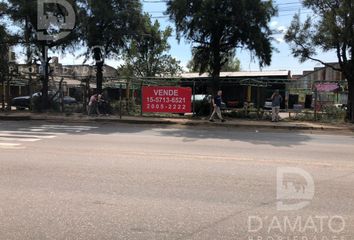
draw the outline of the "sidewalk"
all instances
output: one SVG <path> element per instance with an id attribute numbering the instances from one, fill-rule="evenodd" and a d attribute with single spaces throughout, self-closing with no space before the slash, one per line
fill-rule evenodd
<path id="1" fill-rule="evenodd" d="M 117 116 L 111 116 L 91 117 L 80 114 L 67 115 L 57 114 L 35 114 L 27 112 L 16 112 L 6 113 L 0 112 L 0 120 L 15 121 L 45 121 L 61 123 L 80 123 L 101 122 L 141 124 L 166 124 L 171 125 L 194 126 L 212 126 L 235 127 L 243 128 L 266 129 L 298 130 L 310 130 L 335 131 L 354 132 L 354 124 L 342 124 L 334 125 L 321 123 L 307 122 L 284 121 L 276 123 L 274 123 L 267 121 L 261 121 L 237 119 L 230 120 L 224 123 L 218 122 L 212 123 L 206 120 L 186 118 L 168 118 L 146 117 L 141 117 L 125 116 L 121 119 Z"/>

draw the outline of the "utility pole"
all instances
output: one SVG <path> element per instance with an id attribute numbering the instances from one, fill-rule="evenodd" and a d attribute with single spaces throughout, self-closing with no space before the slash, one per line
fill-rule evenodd
<path id="1" fill-rule="evenodd" d="M 10 73 L 9 71 L 10 76 L 7 78 L 6 95 L 6 105 L 7 103 L 6 109 L 7 111 L 11 111 L 11 82 L 13 78 L 14 72 L 16 72 L 15 65 L 14 67 L 10 67 Z"/>
<path id="2" fill-rule="evenodd" d="M 42 59 L 41 57 L 42 69 L 42 108 L 43 110 L 47 110 L 49 106 L 49 100 L 48 93 L 49 89 L 48 85 L 49 81 L 49 64 L 50 58 L 48 58 L 48 47 L 46 43 L 44 42 L 42 46 Z"/>
<path id="3" fill-rule="evenodd" d="M 28 17 L 26 17 L 25 24 L 25 38 L 27 50 L 26 54 L 27 60 L 27 66 L 29 74 L 28 88 L 28 92 L 30 97 L 30 100 L 29 109 L 32 110 L 32 97 L 33 93 L 32 88 L 32 71 L 33 73 L 32 64 L 32 51 L 31 51 L 29 31 L 30 31 L 29 26 L 29 21 Z"/>
<path id="4" fill-rule="evenodd" d="M 5 98 L 6 92 L 5 85 L 5 81 L 6 80 L 2 79 L 2 96 L 1 94 L 2 98 L 2 111 L 5 111 Z"/>

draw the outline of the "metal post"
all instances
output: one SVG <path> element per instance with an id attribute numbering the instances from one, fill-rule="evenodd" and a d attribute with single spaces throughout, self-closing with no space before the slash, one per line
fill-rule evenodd
<path id="1" fill-rule="evenodd" d="M 49 98 L 48 95 L 49 85 L 48 87 L 49 81 L 49 71 L 48 66 L 49 68 L 48 53 L 48 48 L 45 43 L 42 46 L 42 52 L 43 56 L 42 63 L 42 67 L 44 68 L 43 73 L 42 95 L 42 100 L 41 98 L 42 104 L 42 110 L 48 110 L 49 102 L 48 103 Z"/>
<path id="2" fill-rule="evenodd" d="M 61 111 L 63 114 L 65 110 L 64 107 L 64 99 L 63 86 L 63 82 L 64 78 L 61 78 L 61 81 L 59 83 L 59 87 L 60 101 L 61 107 Z"/>
<path id="3" fill-rule="evenodd" d="M 119 95 L 120 103 L 120 119 L 122 119 L 122 84 L 120 84 L 120 97 Z"/>
<path id="4" fill-rule="evenodd" d="M 127 114 L 130 115 L 131 107 L 131 94 L 130 90 L 132 85 L 131 80 L 129 77 L 126 82 L 126 104 Z"/>
<path id="5" fill-rule="evenodd" d="M 257 86 L 257 114 L 258 120 L 260 117 L 260 88 L 258 84 Z"/>
<path id="6" fill-rule="evenodd" d="M 314 111 L 314 119 L 316 122 L 318 118 L 317 113 L 317 109 L 318 99 L 317 101 L 318 97 L 318 92 L 316 87 L 315 92 L 315 96 Z"/>
<path id="7" fill-rule="evenodd" d="M 193 116 L 196 116 L 195 101 L 196 88 L 195 90 L 196 84 L 194 80 L 193 82 L 193 101 L 192 105 L 193 111 Z"/>
<path id="8" fill-rule="evenodd" d="M 13 76 L 13 70 L 11 70 L 10 75 L 10 76 L 7 80 L 7 85 L 6 98 L 6 102 L 7 104 L 6 109 L 7 111 L 11 111 L 11 95 L 10 97 L 11 93 L 11 83 Z"/>
<path id="9" fill-rule="evenodd" d="M 2 111 L 5 111 L 5 95 L 6 91 L 5 86 L 5 81 L 6 80 L 2 79 Z"/>
<path id="10" fill-rule="evenodd" d="M 141 80 L 140 91 L 141 105 L 141 114 L 139 115 L 143 116 L 143 80 Z"/>
<path id="11" fill-rule="evenodd" d="M 90 80 L 89 78 L 84 80 L 85 81 L 84 90 L 83 96 L 84 98 L 83 108 L 85 112 L 89 115 L 90 113 L 88 111 L 88 105 L 90 100 L 90 96 L 91 97 L 89 92 L 90 84 Z"/>

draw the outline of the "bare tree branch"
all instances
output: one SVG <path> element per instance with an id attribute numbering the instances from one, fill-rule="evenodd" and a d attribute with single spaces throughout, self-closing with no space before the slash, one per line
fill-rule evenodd
<path id="1" fill-rule="evenodd" d="M 328 63 L 326 63 L 323 61 L 319 59 L 308 56 L 308 59 L 318 62 L 322 64 L 327 67 L 331 68 L 336 71 L 342 72 L 344 71 L 340 68 L 337 68 L 332 65 Z"/>

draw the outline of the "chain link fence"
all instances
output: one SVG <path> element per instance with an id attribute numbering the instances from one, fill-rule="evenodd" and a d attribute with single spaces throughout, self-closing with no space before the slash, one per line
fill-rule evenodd
<path id="1" fill-rule="evenodd" d="M 299 120 L 340 121 L 345 118 L 348 99 L 348 84 L 344 81 L 311 81 L 288 79 L 234 78 L 221 79 L 219 85 L 223 93 L 223 104 L 222 109 L 226 117 L 235 118 L 264 119 L 270 119 L 271 105 L 271 95 L 278 89 L 284 100 L 281 107 L 283 118 Z M 106 79 L 102 95 L 108 104 L 104 112 L 121 116 L 148 116 L 181 117 L 181 114 L 152 113 L 143 113 L 142 108 L 142 90 L 144 86 L 179 87 L 187 87 L 192 89 L 192 112 L 187 116 L 205 117 L 210 114 L 213 82 L 211 78 L 197 78 L 189 79 L 183 78 L 136 78 Z M 62 111 L 69 112 L 86 113 L 90 98 L 95 92 L 95 84 L 93 78 L 76 79 L 76 85 L 65 79 L 62 85 L 56 87 L 56 91 L 61 91 L 63 96 L 70 96 L 76 99 L 79 103 L 74 106 L 68 105 Z M 7 92 L 27 92 L 28 87 L 18 84 L 17 88 L 21 90 L 16 90 L 16 86 L 11 86 L 11 91 L 5 86 L 0 89 L 2 102 L 7 98 Z"/>

